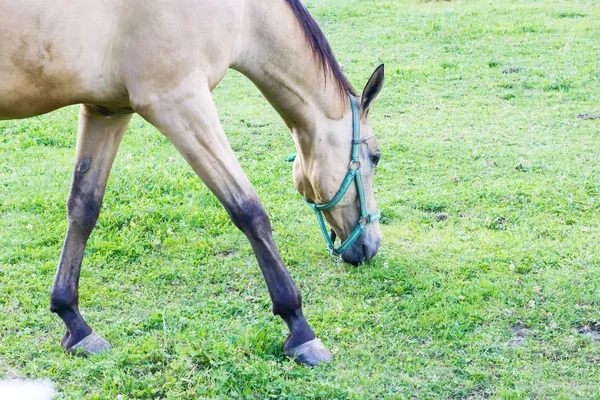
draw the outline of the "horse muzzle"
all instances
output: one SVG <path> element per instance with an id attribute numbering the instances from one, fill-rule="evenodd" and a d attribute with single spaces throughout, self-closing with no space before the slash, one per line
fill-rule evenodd
<path id="1" fill-rule="evenodd" d="M 381 241 L 381 236 L 367 235 L 365 232 L 348 250 L 341 255 L 342 260 L 355 266 L 357 266 L 372 259 L 377 254 Z"/>

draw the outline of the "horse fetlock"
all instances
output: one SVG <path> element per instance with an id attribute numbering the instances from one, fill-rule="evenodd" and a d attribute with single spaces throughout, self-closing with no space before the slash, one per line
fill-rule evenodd
<path id="1" fill-rule="evenodd" d="M 51 304 L 50 308 L 51 312 L 56 313 L 63 321 L 67 329 L 65 334 L 61 340 L 61 344 L 63 348 L 67 349 L 91 334 L 92 330 L 83 318 L 80 313 L 76 302 L 65 300 L 66 298 L 57 297 L 53 294 L 56 297 L 51 298 Z"/>
<path id="2" fill-rule="evenodd" d="M 281 294 L 275 298 L 273 298 L 273 314 L 280 316 L 286 320 L 291 319 L 289 320 L 303 319 L 302 308 L 302 301 L 300 293 L 294 288 L 296 290 L 290 290 L 289 293 Z"/>
<path id="3" fill-rule="evenodd" d="M 58 289 L 53 289 L 51 293 L 50 302 L 50 311 L 57 314 L 62 317 L 64 316 L 67 317 L 71 314 L 78 314 L 78 308 L 77 301 L 73 294 L 69 291 L 62 290 Z"/>

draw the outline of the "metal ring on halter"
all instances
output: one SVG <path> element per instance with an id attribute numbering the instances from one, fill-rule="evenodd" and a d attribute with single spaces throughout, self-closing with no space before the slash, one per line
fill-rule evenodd
<path id="1" fill-rule="evenodd" d="M 331 261 L 337 264 L 342 262 L 342 255 L 337 253 L 334 248 L 329 248 L 328 246 L 328 250 L 330 254 Z"/>
<path id="2" fill-rule="evenodd" d="M 352 169 L 357 170 L 361 168 L 361 164 L 360 160 L 351 160 L 348 166 L 349 169 Z M 358 166 L 357 168 L 353 168 L 353 165 L 357 165 Z"/>

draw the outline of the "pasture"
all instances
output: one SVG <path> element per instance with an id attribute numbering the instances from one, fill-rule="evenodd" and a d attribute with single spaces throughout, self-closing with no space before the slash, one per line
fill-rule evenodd
<path id="1" fill-rule="evenodd" d="M 66 228 L 65 205 L 70 182 L 77 126 L 76 106 L 29 120 L 0 122 L 0 377 L 48 378 L 55 382 L 63 398 L 258 398 L 320 399 L 373 398 L 600 398 L 600 119 L 591 118 L 600 111 L 600 3 L 593 0 L 522 1 L 306 0 L 352 83 L 361 89 L 376 65 L 386 62 L 386 86 L 370 114 L 383 154 L 375 182 L 384 240 L 378 257 L 361 267 L 331 263 L 313 214 L 293 187 L 287 156 L 296 150 L 283 121 L 248 80 L 232 70 L 214 93 L 223 125 L 235 150 L 270 215 L 276 243 L 303 296 L 305 314 L 318 336 L 334 352 L 335 362 L 312 369 L 296 366 L 280 349 L 288 329 L 273 315 L 267 290 L 249 244 L 230 221 L 228 215 L 167 140 L 138 116 L 131 122 L 115 162 L 98 224 L 88 244 L 80 285 L 82 313 L 96 331 L 115 346 L 111 352 L 85 358 L 66 355 L 58 342 L 64 332 L 62 320 L 49 312 L 49 292 Z"/>

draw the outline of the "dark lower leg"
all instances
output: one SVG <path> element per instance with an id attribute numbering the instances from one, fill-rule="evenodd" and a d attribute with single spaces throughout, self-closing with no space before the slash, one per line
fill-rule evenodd
<path id="1" fill-rule="evenodd" d="M 234 223 L 244 232 L 251 244 L 266 282 L 273 305 L 273 313 L 280 316 L 286 323 L 290 332 L 285 344 L 285 348 L 293 348 L 315 338 L 315 335 L 303 315 L 301 296 L 291 276 L 283 263 L 272 238 L 272 231 L 269 219 L 263 208 L 258 200 L 246 201 L 240 206 L 227 205 L 226 207 Z"/>
<path id="2" fill-rule="evenodd" d="M 65 324 L 67 330 L 65 335 L 61 341 L 61 345 L 66 349 L 68 349 L 92 333 L 92 330 L 80 314 L 78 306 L 78 287 L 81 264 L 88 235 L 83 235 L 72 221 L 68 229 L 63 250 L 51 292 L 51 305 L 50 310 L 59 315 Z"/>
<path id="3" fill-rule="evenodd" d="M 294 283 L 289 273 L 285 267 L 278 253 L 272 240 L 270 236 L 263 240 L 250 239 L 253 248 L 266 281 L 273 304 L 273 313 L 280 316 L 288 326 L 290 333 L 286 341 L 285 347 L 294 347 L 311 340 L 315 338 L 315 334 L 310 327 L 303 314 L 301 296 Z"/>

